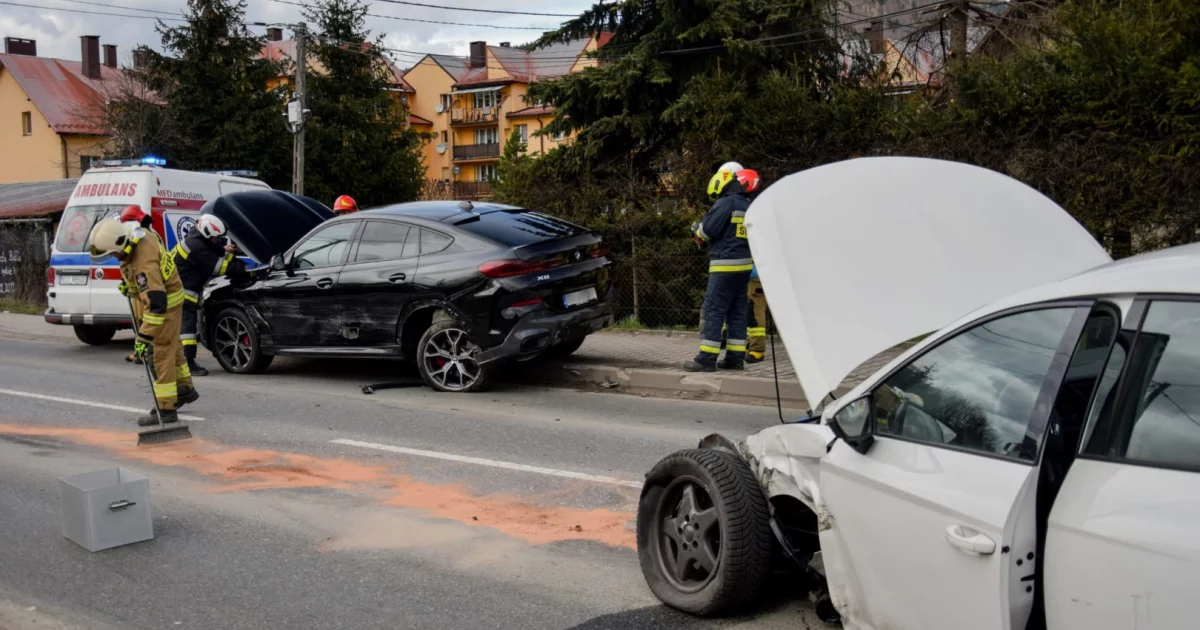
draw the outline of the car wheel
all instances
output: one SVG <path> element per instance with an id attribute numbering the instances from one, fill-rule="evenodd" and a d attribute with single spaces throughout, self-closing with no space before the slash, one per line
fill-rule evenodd
<path id="1" fill-rule="evenodd" d="M 769 508 L 761 487 L 746 463 L 734 454 L 710 449 L 681 451 L 662 459 L 648 475 L 639 505 L 637 521 L 638 552 L 643 574 L 652 592 L 667 605 L 695 615 L 714 616 L 732 613 L 748 608 L 759 600 L 769 577 L 775 545 L 769 521 Z"/>
<path id="2" fill-rule="evenodd" d="M 564 358 L 571 355 L 580 349 L 586 340 L 587 336 L 583 335 L 573 339 L 568 340 L 550 348 L 546 351 L 544 356 L 552 358 Z"/>
<path id="3" fill-rule="evenodd" d="M 79 340 L 86 344 L 94 346 L 99 346 L 108 344 L 114 338 L 116 330 L 115 327 L 101 326 L 93 326 L 77 325 L 73 327 L 75 334 Z"/>
<path id="4" fill-rule="evenodd" d="M 418 368 L 425 383 L 434 390 L 444 392 L 473 392 L 482 390 L 486 385 L 489 370 L 477 362 L 479 347 L 470 337 L 469 333 L 455 320 L 435 320 L 423 335 L 418 346 Z"/>
<path id="5" fill-rule="evenodd" d="M 249 374 L 261 373 L 266 370 L 273 360 L 274 356 L 263 354 L 258 333 L 244 312 L 236 308 L 229 308 L 219 313 L 214 320 L 209 337 L 210 348 L 223 369 L 230 373 Z"/>

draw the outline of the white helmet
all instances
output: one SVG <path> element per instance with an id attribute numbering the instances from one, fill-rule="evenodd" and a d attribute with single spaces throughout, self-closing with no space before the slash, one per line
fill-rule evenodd
<path id="1" fill-rule="evenodd" d="M 194 229 L 198 230 L 200 234 L 207 238 L 223 237 L 226 233 L 226 227 L 222 220 L 211 214 L 204 214 L 196 222 Z"/>
<path id="2" fill-rule="evenodd" d="M 723 172 L 729 172 L 735 174 L 743 169 L 742 165 L 733 161 L 724 163 L 718 170 L 718 173 Z"/>

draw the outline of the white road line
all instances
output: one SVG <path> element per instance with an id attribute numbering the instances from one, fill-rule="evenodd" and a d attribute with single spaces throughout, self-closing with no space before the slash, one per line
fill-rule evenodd
<path id="1" fill-rule="evenodd" d="M 0 394 L 64 403 L 110 410 L 137 413 L 144 413 L 146 409 L 81 400 L 46 395 L 29 392 L 5 389 L 0 389 Z M 179 414 L 180 419 L 188 422 L 199 421 L 204 421 L 204 418 L 185 414 Z"/>
<path id="2" fill-rule="evenodd" d="M 599 483 L 641 489 L 643 484 L 639 482 L 629 481 L 616 478 L 542 467 L 425 450 L 346 439 L 334 439 L 330 443 L 371 449 L 442 460 L 559 477 L 589 481 Z"/>

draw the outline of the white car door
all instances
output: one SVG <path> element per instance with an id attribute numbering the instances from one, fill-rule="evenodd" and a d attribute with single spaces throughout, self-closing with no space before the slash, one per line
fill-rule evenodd
<path id="1" fill-rule="evenodd" d="M 832 524 L 819 533 L 831 595 L 848 628 L 915 630 L 1023 630 L 1033 608 L 1036 537 L 1035 509 L 1038 453 L 1049 411 L 1090 308 L 1074 303 L 1009 313 L 966 327 L 889 374 L 867 397 L 840 410 L 836 420 L 864 423 L 874 440 L 865 454 L 839 439 L 821 463 L 821 490 Z"/>
<path id="2" fill-rule="evenodd" d="M 1149 301 L 1140 330 L 1122 332 L 1122 341 L 1113 351 L 1089 415 L 1084 447 L 1072 466 L 1050 514 L 1045 555 L 1047 623 L 1052 630 L 1130 630 L 1197 628 L 1195 605 L 1200 598 L 1200 536 L 1196 536 L 1200 523 L 1200 301 Z"/>

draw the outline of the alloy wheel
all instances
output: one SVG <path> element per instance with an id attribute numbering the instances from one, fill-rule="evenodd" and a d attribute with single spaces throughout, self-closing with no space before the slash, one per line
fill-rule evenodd
<path id="1" fill-rule="evenodd" d="M 449 391 L 463 391 L 471 388 L 480 379 L 481 369 L 476 357 L 479 349 L 470 339 L 464 330 L 449 328 L 435 333 L 429 338 L 422 351 L 425 370 L 429 377 L 442 388 Z"/>
<path id="2" fill-rule="evenodd" d="M 680 477 L 672 481 L 660 497 L 657 513 L 657 522 L 659 529 L 658 554 L 663 576 L 679 591 L 687 593 L 697 592 L 706 586 L 718 572 L 721 543 L 721 527 L 718 512 L 708 492 L 698 478 Z"/>
<path id="3" fill-rule="evenodd" d="M 254 350 L 250 332 L 243 322 L 237 318 L 230 316 L 220 320 L 214 330 L 214 343 L 218 356 L 222 358 L 227 365 L 238 370 L 244 369 L 250 364 L 253 357 Z"/>

